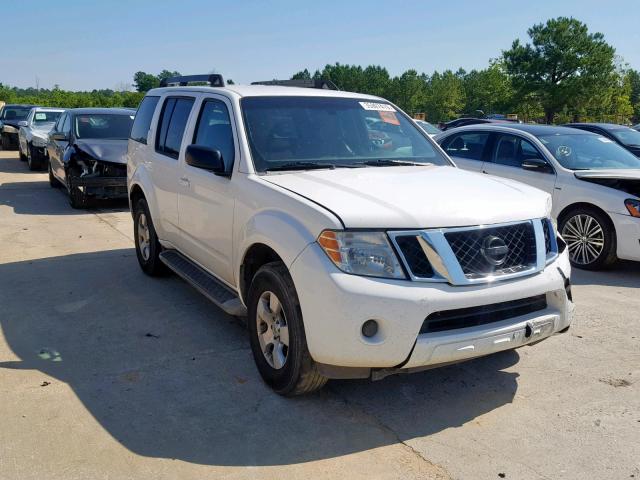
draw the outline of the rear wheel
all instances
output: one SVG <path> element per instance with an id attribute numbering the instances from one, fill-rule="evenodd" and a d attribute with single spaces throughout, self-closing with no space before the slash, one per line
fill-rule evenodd
<path id="1" fill-rule="evenodd" d="M 0 145 L 2 148 L 2 150 L 9 150 L 10 148 L 10 143 L 8 135 L 4 133 L 0 133 Z"/>
<path id="2" fill-rule="evenodd" d="M 251 346 L 255 362 L 264 381 L 279 394 L 289 396 L 304 394 L 320 389 L 327 382 L 327 378 L 320 374 L 315 363 L 309 353 L 298 299 L 293 282 L 285 265 L 280 262 L 272 262 L 261 267 L 254 277 L 249 289 L 248 298 L 248 322 Z"/>
<path id="3" fill-rule="evenodd" d="M 162 250 L 153 223 L 146 200 L 143 198 L 136 200 L 133 207 L 134 217 L 134 233 L 136 252 L 137 258 L 140 266 L 145 273 L 151 276 L 159 276 L 167 273 L 168 269 L 161 260 L 159 256 Z"/>
<path id="4" fill-rule="evenodd" d="M 604 268 L 616 262 L 616 232 L 610 220 L 598 210 L 586 207 L 580 207 L 570 211 L 560 219 L 559 228 L 561 235 L 567 244 L 571 264 L 579 269 L 596 270 Z"/>

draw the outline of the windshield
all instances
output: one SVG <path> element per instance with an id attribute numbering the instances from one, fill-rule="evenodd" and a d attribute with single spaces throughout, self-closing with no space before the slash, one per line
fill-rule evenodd
<path id="1" fill-rule="evenodd" d="M 452 165 L 436 149 L 420 130 L 402 114 L 388 103 L 375 103 L 347 98 L 303 97 L 247 97 L 242 100 L 242 108 L 246 130 L 256 170 L 262 171 L 293 168 L 297 169 L 404 165 L 421 164 Z"/>
<path id="2" fill-rule="evenodd" d="M 74 128 L 76 138 L 81 139 L 87 138 L 98 139 L 127 139 L 129 135 L 133 121 L 135 115 L 109 114 L 82 114 L 75 117 Z"/>
<path id="3" fill-rule="evenodd" d="M 24 120 L 28 115 L 32 107 L 12 106 L 5 106 L 0 117 L 1 120 Z"/>
<path id="4" fill-rule="evenodd" d="M 538 137 L 564 168 L 575 170 L 610 169 L 619 169 L 640 168 L 640 159 L 635 156 L 611 140 L 594 134 L 562 134 L 558 135 L 545 135 Z"/>
<path id="5" fill-rule="evenodd" d="M 640 132 L 630 128 L 625 128 L 623 129 L 618 129 L 610 131 L 619 141 L 625 145 L 634 146 L 640 146 Z"/>
<path id="6" fill-rule="evenodd" d="M 419 120 L 415 122 L 424 130 L 429 134 L 433 134 L 434 135 L 442 132 L 441 131 L 441 130 L 431 124 L 427 122 Z"/>
<path id="7" fill-rule="evenodd" d="M 36 111 L 33 117 L 32 124 L 36 126 L 51 123 L 55 123 L 62 114 L 62 111 Z"/>

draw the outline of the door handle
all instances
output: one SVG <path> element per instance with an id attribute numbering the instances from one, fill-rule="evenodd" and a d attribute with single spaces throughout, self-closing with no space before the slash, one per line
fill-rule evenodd
<path id="1" fill-rule="evenodd" d="M 180 180 L 180 182 L 183 186 L 190 187 L 190 182 L 188 178 L 186 177 L 181 177 Z"/>

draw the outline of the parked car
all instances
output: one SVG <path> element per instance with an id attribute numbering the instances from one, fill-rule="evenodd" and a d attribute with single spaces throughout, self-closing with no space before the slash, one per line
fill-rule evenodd
<path id="1" fill-rule="evenodd" d="M 49 134 L 47 146 L 49 160 L 48 165 L 50 186 L 54 187 L 65 186 L 68 192 L 70 204 L 74 208 L 84 208 L 92 199 L 107 198 L 127 198 L 126 181 L 126 159 L 127 141 L 136 110 L 116 108 L 80 108 L 68 110 L 62 114 Z"/>
<path id="2" fill-rule="evenodd" d="M 571 321 L 570 266 L 564 243 L 557 237 L 550 218 L 551 196 L 524 184 L 458 170 L 425 132 L 393 104 L 374 96 L 331 90 L 258 85 L 226 87 L 220 75 L 171 78 L 162 84 L 183 86 L 152 89 L 143 99 L 134 123 L 128 149 L 128 184 L 137 257 L 143 272 L 156 276 L 169 267 L 228 313 L 247 317 L 251 347 L 258 370 L 267 384 L 280 394 L 293 395 L 317 390 L 330 378 L 381 378 L 392 373 L 409 372 L 531 344 L 567 329 Z M 393 125 L 404 139 L 388 149 L 372 140 L 368 131 L 379 121 Z M 188 81 L 206 81 L 216 87 L 188 86 Z"/>
<path id="3" fill-rule="evenodd" d="M 48 162 L 47 144 L 48 140 L 48 134 L 64 111 L 63 109 L 59 109 L 47 107 L 33 107 L 26 119 L 24 124 L 20 127 L 18 135 L 18 147 L 20 159 L 28 162 L 28 166 L 31 171 L 46 166 Z"/>
<path id="4" fill-rule="evenodd" d="M 626 149 L 638 157 L 640 157 L 640 132 L 627 126 L 605 123 L 571 123 L 564 126 L 580 129 L 594 133 L 609 139 Z"/>
<path id="5" fill-rule="evenodd" d="M 636 124 L 638 125 L 633 126 L 633 130 L 634 129 L 638 131 L 640 131 L 640 124 Z"/>
<path id="6" fill-rule="evenodd" d="M 7 104 L 0 110 L 0 144 L 3 150 L 14 150 L 18 148 L 18 132 L 20 127 L 25 124 L 26 119 L 30 111 L 35 105 Z"/>
<path id="7" fill-rule="evenodd" d="M 437 140 L 458 166 L 464 169 L 519 181 L 534 186 L 551 194 L 553 198 L 553 217 L 557 219 L 559 231 L 568 245 L 570 258 L 574 266 L 587 269 L 598 269 L 612 264 L 617 258 L 640 261 L 640 159 L 606 137 L 581 130 L 564 127 L 525 125 L 477 125 L 443 133 Z"/>
<path id="8" fill-rule="evenodd" d="M 442 132 L 442 130 L 441 130 L 430 123 L 422 120 L 415 120 L 415 121 L 429 136 L 433 136 L 438 134 Z"/>
<path id="9" fill-rule="evenodd" d="M 451 129 L 469 125 L 499 123 L 504 124 L 504 123 L 508 124 L 515 123 L 511 121 L 504 119 L 477 118 L 469 117 L 463 117 L 445 123 L 440 126 L 441 130 L 445 131 Z"/>

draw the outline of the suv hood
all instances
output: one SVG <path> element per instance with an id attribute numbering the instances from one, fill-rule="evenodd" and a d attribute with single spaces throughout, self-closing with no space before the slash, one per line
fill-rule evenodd
<path id="1" fill-rule="evenodd" d="M 375 228 L 408 229 L 463 226 L 500 223 L 546 217 L 550 214 L 551 197 L 545 192 L 512 180 L 475 173 L 448 166 L 397 166 L 354 169 L 319 170 L 265 175 L 262 179 L 303 196 L 335 213 L 342 221 L 346 228 Z"/>
<path id="2" fill-rule="evenodd" d="M 88 139 L 84 140 L 77 140 L 75 144 L 76 149 L 96 160 L 122 164 L 126 164 L 127 140 L 114 140 L 92 139 Z"/>

